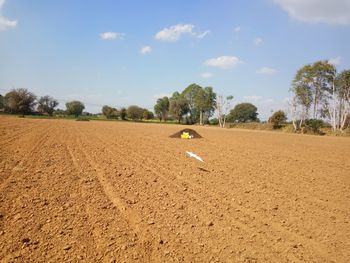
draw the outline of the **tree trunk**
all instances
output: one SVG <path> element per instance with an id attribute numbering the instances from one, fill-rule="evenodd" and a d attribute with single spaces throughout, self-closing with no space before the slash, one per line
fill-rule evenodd
<path id="1" fill-rule="evenodd" d="M 331 118 L 332 128 L 334 132 L 337 130 L 336 119 L 336 105 L 335 90 L 335 86 L 333 81 L 332 90 L 332 104 L 333 102 L 332 109 Z"/>
<path id="2" fill-rule="evenodd" d="M 318 89 L 317 87 L 315 91 L 314 104 L 313 115 L 313 119 L 317 119 L 317 114 L 318 98 Z"/>
<path id="3" fill-rule="evenodd" d="M 342 120 L 342 111 L 343 103 L 343 99 L 341 96 L 339 99 L 339 112 L 338 121 L 338 125 L 339 129 L 341 128 Z"/>

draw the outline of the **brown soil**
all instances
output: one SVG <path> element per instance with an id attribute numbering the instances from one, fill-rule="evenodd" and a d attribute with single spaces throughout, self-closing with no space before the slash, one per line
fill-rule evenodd
<path id="1" fill-rule="evenodd" d="M 196 128 L 205 137 L 201 140 L 173 140 L 167 136 L 176 132 L 182 126 L 111 122 L 81 122 L 61 120 L 41 120 L 0 117 L 0 262 L 252 262 L 348 262 L 350 255 L 350 166 L 349 162 L 350 142 L 348 138 L 322 137 L 201 127 Z M 187 156 L 186 151 L 194 152 L 205 159 L 204 164 Z"/>
<path id="2" fill-rule="evenodd" d="M 185 131 L 185 133 L 189 133 L 190 136 L 192 136 L 192 139 L 202 138 L 202 136 L 198 134 L 195 130 L 191 129 L 184 129 L 180 130 L 181 131 L 175 133 L 168 137 L 173 138 L 181 138 L 181 136 Z"/>

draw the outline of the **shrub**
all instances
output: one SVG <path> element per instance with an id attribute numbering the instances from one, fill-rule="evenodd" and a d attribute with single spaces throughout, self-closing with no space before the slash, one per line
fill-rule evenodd
<path id="1" fill-rule="evenodd" d="M 90 119 L 82 117 L 79 117 L 75 120 L 78 121 L 90 121 Z"/>
<path id="2" fill-rule="evenodd" d="M 287 120 L 286 113 L 281 110 L 274 112 L 272 116 L 269 118 L 269 122 L 272 123 L 274 129 L 278 129 L 281 128 L 281 124 Z"/>
<path id="3" fill-rule="evenodd" d="M 219 120 L 216 118 L 214 118 L 210 120 L 209 123 L 211 125 L 219 125 Z"/>
<path id="4" fill-rule="evenodd" d="M 323 134 L 321 130 L 320 129 L 324 126 L 324 122 L 322 120 L 318 119 L 309 119 L 305 121 L 305 126 L 303 130 L 301 130 L 305 133 Z"/>

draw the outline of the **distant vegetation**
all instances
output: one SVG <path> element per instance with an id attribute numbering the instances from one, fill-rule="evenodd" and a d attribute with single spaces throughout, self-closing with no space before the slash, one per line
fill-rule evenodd
<path id="1" fill-rule="evenodd" d="M 289 116 L 291 120 L 288 124 L 286 111 L 280 110 L 273 112 L 267 123 L 260 123 L 257 107 L 251 103 L 239 103 L 232 108 L 231 104 L 234 97 L 215 93 L 212 87 L 202 87 L 195 83 L 191 84 L 181 92 L 175 91 L 170 98 L 166 96 L 157 99 L 152 111 L 135 105 L 124 108 L 119 108 L 106 105 L 102 107 L 101 113 L 95 114 L 84 112 L 85 106 L 82 101 L 70 101 L 65 104 L 66 110 L 57 108 L 59 104 L 57 100 L 49 96 L 38 97 L 26 89 L 13 89 L 4 96 L 0 95 L 0 112 L 24 116 L 29 114 L 41 116 L 86 119 L 99 119 L 122 120 L 162 122 L 203 125 L 207 124 L 218 125 L 222 127 L 234 127 L 258 129 L 279 129 L 303 133 L 322 134 L 322 128 L 330 129 L 336 133 L 341 133 L 350 126 L 350 70 L 346 70 L 338 74 L 334 65 L 330 64 L 326 61 L 318 61 L 312 64 L 305 65 L 297 71 L 290 89 L 292 98 L 288 106 Z"/>

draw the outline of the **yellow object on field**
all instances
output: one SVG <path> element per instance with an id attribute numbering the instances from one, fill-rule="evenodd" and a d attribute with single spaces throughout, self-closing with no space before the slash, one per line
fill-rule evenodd
<path id="1" fill-rule="evenodd" d="M 181 138 L 184 139 L 190 139 L 191 137 L 189 133 L 188 132 L 184 132 L 181 134 Z"/>

